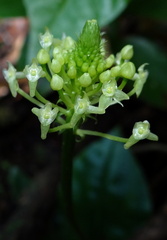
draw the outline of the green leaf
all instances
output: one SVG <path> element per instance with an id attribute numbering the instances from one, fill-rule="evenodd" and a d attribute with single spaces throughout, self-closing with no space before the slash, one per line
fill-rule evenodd
<path id="1" fill-rule="evenodd" d="M 26 15 L 24 6 L 22 0 L 14 0 L 16 1 L 10 0 L 1 0 L 0 5 L 0 16 L 1 18 L 5 17 L 9 17 L 24 16 Z"/>
<path id="2" fill-rule="evenodd" d="M 35 0 L 30 2 L 29 0 L 24 0 L 25 5 L 27 10 L 27 14 L 30 20 L 31 24 L 31 32 L 29 41 L 28 60 L 29 61 L 33 58 L 39 49 L 38 38 L 39 33 L 44 31 L 44 27 L 48 27 L 55 37 L 62 37 L 63 32 L 64 33 L 73 37 L 79 36 L 79 35 L 86 20 L 96 18 L 101 26 L 103 26 L 112 21 L 118 17 L 128 4 L 129 0 L 67 0 L 63 0 L 59 1 L 53 0 Z"/>
<path id="3" fill-rule="evenodd" d="M 126 41 L 122 44 L 132 44 L 134 47 L 134 56 L 133 60 L 135 63 L 137 67 L 144 63 L 150 64 L 146 67 L 149 71 L 149 76 L 147 81 L 145 85 L 144 86 L 141 96 L 143 99 L 157 107 L 164 108 L 166 108 L 166 104 L 167 82 L 167 76 L 166 72 L 167 68 L 167 53 L 157 45 L 151 41 L 147 39 L 140 37 L 130 37 L 126 39 Z"/>
<path id="4" fill-rule="evenodd" d="M 87 147 L 74 161 L 73 190 L 76 215 L 78 223 L 89 239 L 124 240 L 137 228 L 143 224 L 151 210 L 151 206 L 148 192 L 146 184 L 142 174 L 135 160 L 128 150 L 125 151 L 121 143 L 114 142 L 105 139 L 101 139 Z"/>
<path id="5" fill-rule="evenodd" d="M 133 15 L 138 16 L 143 16 L 147 18 L 151 18 L 159 20 L 167 20 L 167 1 L 163 0 L 133 0 L 130 5 L 127 11 Z"/>

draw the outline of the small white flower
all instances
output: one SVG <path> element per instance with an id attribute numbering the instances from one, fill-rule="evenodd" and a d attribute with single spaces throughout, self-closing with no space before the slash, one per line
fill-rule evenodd
<path id="1" fill-rule="evenodd" d="M 54 35 L 50 34 L 49 30 L 45 30 L 47 31 L 43 34 L 40 34 L 39 40 L 41 47 L 45 49 L 51 46 L 53 42 L 53 36 Z"/>
<path id="2" fill-rule="evenodd" d="M 128 95 L 121 90 L 118 89 L 115 80 L 113 80 L 107 83 L 104 83 L 102 89 L 103 94 L 100 97 L 99 102 L 99 106 L 101 109 L 105 109 L 114 104 L 118 103 L 122 105 L 121 101 L 129 99 Z"/>
<path id="3" fill-rule="evenodd" d="M 36 108 L 33 108 L 32 111 L 37 117 L 38 115 L 38 118 L 41 124 L 44 126 L 50 125 L 55 119 L 57 115 L 58 111 L 58 109 L 56 108 L 52 109 L 52 107 L 51 103 L 48 102 L 44 107 L 40 109 Z"/>
<path id="4" fill-rule="evenodd" d="M 133 133 L 134 139 L 139 140 L 141 140 L 147 138 L 150 132 L 150 125 L 148 121 L 146 120 L 142 122 L 139 122 L 135 123 L 132 133 Z"/>
<path id="5" fill-rule="evenodd" d="M 76 113 L 78 114 L 82 114 L 86 112 L 90 104 L 87 98 L 86 97 L 84 98 L 78 97 L 76 103 L 74 107 Z"/>
<path id="6" fill-rule="evenodd" d="M 49 130 L 50 126 L 50 124 L 54 121 L 57 116 L 58 110 L 58 109 L 56 106 L 53 110 L 52 107 L 52 106 L 50 102 L 48 102 L 44 107 L 40 109 L 35 107 L 35 108 L 32 109 L 32 111 L 38 118 L 41 124 L 41 138 L 44 139 L 45 139 Z"/>
<path id="7" fill-rule="evenodd" d="M 105 96 L 109 97 L 113 97 L 117 88 L 116 82 L 117 81 L 113 80 L 109 82 L 106 82 L 103 84 L 102 91 Z"/>
<path id="8" fill-rule="evenodd" d="M 10 63 L 8 63 L 8 69 L 4 69 L 3 72 L 4 77 L 8 83 L 9 85 L 10 90 L 13 97 L 16 97 L 18 88 L 18 83 L 16 77 L 16 70 L 12 64 Z"/>
<path id="9" fill-rule="evenodd" d="M 4 77 L 8 83 L 11 83 L 16 80 L 16 70 L 12 64 L 10 63 L 8 63 L 8 69 L 4 69 L 3 72 Z"/>
<path id="10" fill-rule="evenodd" d="M 39 66 L 35 63 L 33 62 L 31 66 L 29 66 L 27 65 L 24 70 L 25 75 L 30 82 L 35 82 L 40 78 L 43 76 L 44 76 L 44 71 L 43 71 L 41 66 Z"/>
<path id="11" fill-rule="evenodd" d="M 150 131 L 150 125 L 148 121 L 146 120 L 142 122 L 136 122 L 134 126 L 132 131 L 132 135 L 129 138 L 124 146 L 125 149 L 127 149 L 135 144 L 139 141 L 144 139 L 153 140 L 151 141 L 156 141 L 158 140 L 158 136 L 151 132 Z"/>

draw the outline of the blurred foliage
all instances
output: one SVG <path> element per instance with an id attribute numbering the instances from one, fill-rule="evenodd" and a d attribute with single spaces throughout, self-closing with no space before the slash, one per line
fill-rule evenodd
<path id="1" fill-rule="evenodd" d="M 88 239 L 108 239 L 122 240 L 127 238 L 137 227 L 141 226 L 148 216 L 151 209 L 150 199 L 144 178 L 134 158 L 129 151 L 124 150 L 122 143 L 115 142 L 105 139 L 101 139 L 92 144 L 75 159 L 74 166 L 74 177 L 73 181 L 74 189 L 74 201 L 76 208 L 76 214 L 78 223 L 82 226 L 82 231 L 89 236 Z M 118 131 L 114 131 L 112 135 L 119 135 Z"/>
<path id="2" fill-rule="evenodd" d="M 167 30 L 167 1 L 163 0 L 116 0 L 64 0 L 60 1 L 54 0 L 35 0 L 31 1 L 27 0 L 18 0 L 14 2 L 11 0 L 1 0 L 0 17 L 27 16 L 30 21 L 30 29 L 28 43 L 26 47 L 27 51 L 22 59 L 27 59 L 28 63 L 35 56 L 39 48 L 38 39 L 38 34 L 48 27 L 54 36 L 61 37 L 63 33 L 76 38 L 82 28 L 85 20 L 95 18 L 99 21 L 100 26 L 105 28 L 108 32 L 109 40 L 109 44 L 113 52 L 117 51 L 126 43 L 134 45 L 135 54 L 134 61 L 138 67 L 143 62 L 148 62 L 149 78 L 145 86 L 141 96 L 143 100 L 155 107 L 166 110 L 167 84 L 166 78 L 167 60 L 167 45 L 165 45 L 166 38 L 161 33 Z M 134 158 L 129 151 L 124 151 L 121 144 L 110 142 L 106 140 L 100 140 L 91 145 L 75 159 L 74 170 L 74 199 L 76 206 L 76 212 L 78 220 L 86 233 L 94 239 L 107 239 L 124 240 L 137 228 L 142 225 L 147 218 L 151 210 L 151 202 L 146 184 L 142 174 Z M 27 176 L 19 167 L 11 166 L 8 169 L 7 180 L 11 190 L 11 196 L 17 199 L 21 191 L 30 184 L 30 180 Z M 62 231 L 59 235 L 64 234 L 62 239 L 70 239 L 68 229 L 66 234 L 65 227 L 61 227 Z M 123 28 L 127 28 L 127 21 L 130 21 L 130 30 L 126 32 Z M 53 232 L 56 237 L 58 233 L 54 229 L 54 223 L 50 232 Z M 0 183 L 0 193 L 3 193 L 3 185 Z M 48 235 L 46 239 L 53 239 L 53 234 Z M 138 29 L 134 29 L 135 23 L 136 21 Z M 41 86 L 43 93 L 45 92 L 45 87 Z M 76 239 L 71 234 L 71 239 Z"/>
<path id="3" fill-rule="evenodd" d="M 157 20 L 165 20 L 166 22 L 167 18 L 166 10 L 167 8 L 167 2 L 164 0 L 146 0 L 148 1 L 142 0 L 133 0 L 129 6 L 128 9 L 129 12 L 133 13 L 133 15 L 138 16 L 140 16 Z"/>
<path id="4" fill-rule="evenodd" d="M 22 169 L 18 166 L 11 165 L 8 161 L 1 161 L 0 164 L 0 169 L 4 170 L 5 171 L 7 176 L 6 175 L 7 182 L 11 196 L 11 197 L 14 201 L 18 199 L 23 191 L 29 186 L 30 186 L 31 180 Z M 1 187 L 0 187 L 1 190 L 3 188 Z"/>
<path id="5" fill-rule="evenodd" d="M 13 5 L 13 1 L 9 0 L 1 0 L 0 4 L 1 4 L 0 12 L 0 16 L 1 18 L 8 17 L 12 17 L 25 16 L 26 14 L 26 8 L 25 10 L 24 4 L 22 0 L 15 0 L 14 4 Z"/>
<path id="6" fill-rule="evenodd" d="M 101 1 L 97 0 L 86 0 L 82 1 L 74 0 L 67 0 L 59 1 L 51 0 L 47 1 L 43 0 L 38 0 L 31 2 L 31 5 L 29 0 L 24 0 L 27 11 L 31 24 L 31 29 L 29 43 L 28 60 L 30 60 L 34 57 L 34 53 L 36 54 L 39 47 L 38 38 L 39 32 L 43 32 L 46 25 L 54 35 L 61 38 L 63 33 L 72 37 L 77 37 L 77 34 L 79 34 L 86 20 L 94 18 L 98 20 L 100 26 L 104 26 L 109 22 L 114 20 L 125 8 L 129 0 L 116 0 L 118 1 L 105 0 Z M 45 14 L 46 10 L 49 14 Z"/>
<path id="7" fill-rule="evenodd" d="M 135 159 L 129 151 L 123 149 L 123 145 L 121 143 L 115 142 L 105 139 L 100 139 L 91 144 L 77 156 L 74 158 L 73 183 L 73 195 L 74 207 L 77 223 L 81 226 L 81 230 L 87 239 L 95 239 L 99 240 L 103 239 L 108 240 L 112 239 L 117 240 L 125 240 L 137 229 L 144 224 L 151 212 L 151 202 L 146 183 L 142 173 Z M 70 227 L 59 211 L 57 220 L 58 228 L 57 235 L 59 239 L 68 240 L 77 240 L 79 239 Z M 119 134 L 118 128 L 117 130 L 112 131 L 112 134 L 117 135 Z"/>

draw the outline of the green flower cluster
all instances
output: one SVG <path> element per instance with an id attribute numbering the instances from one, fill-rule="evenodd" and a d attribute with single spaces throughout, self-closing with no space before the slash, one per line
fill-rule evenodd
<path id="1" fill-rule="evenodd" d="M 9 63 L 9 68 L 4 71 L 4 76 L 8 83 L 12 94 L 15 98 L 18 92 L 19 93 L 38 106 L 31 110 L 38 118 L 41 124 L 41 136 L 44 140 L 49 132 L 55 132 L 64 130 L 69 128 L 73 129 L 75 134 L 79 134 L 78 129 L 82 121 L 93 114 L 104 114 L 107 108 L 112 105 L 118 103 L 123 106 L 122 101 L 127 100 L 135 93 L 138 97 L 141 92 L 148 75 L 148 71 L 144 69 L 145 63 L 137 69 L 131 60 L 133 56 L 133 46 L 127 45 L 115 56 L 112 54 L 106 57 L 105 42 L 101 35 L 99 27 L 96 20 L 88 20 L 85 25 L 77 41 L 68 36 L 63 36 L 62 40 L 54 38 L 48 29 L 44 34 L 41 34 L 39 40 L 41 47 L 37 55 L 33 60 L 31 65 L 27 65 L 22 72 L 17 72 L 15 68 Z M 40 78 L 45 78 L 49 81 L 51 89 L 58 93 L 58 100 L 54 103 L 47 101 L 37 90 L 38 82 Z M 29 95 L 19 88 L 18 79 L 26 77 L 29 81 Z M 124 89 L 129 80 L 132 82 L 132 88 L 129 92 L 125 92 Z M 127 143 L 126 147 L 133 145 L 138 139 L 131 137 L 131 142 L 129 145 L 127 139 L 123 142 Z M 50 124 L 56 124 L 51 129 Z M 152 139 L 148 138 L 152 140 L 157 140 L 157 138 Z"/>

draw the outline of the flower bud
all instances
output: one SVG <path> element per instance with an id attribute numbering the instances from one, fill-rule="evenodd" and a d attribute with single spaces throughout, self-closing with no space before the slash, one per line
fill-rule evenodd
<path id="1" fill-rule="evenodd" d="M 45 49 L 40 49 L 37 55 L 37 59 L 40 65 L 41 64 L 45 64 L 49 62 L 50 58 L 50 56 L 47 50 Z"/>
<path id="2" fill-rule="evenodd" d="M 105 61 L 105 68 L 108 69 L 109 68 L 114 64 L 115 58 L 113 54 L 111 54 Z"/>
<path id="3" fill-rule="evenodd" d="M 75 46 L 75 42 L 72 38 L 68 36 L 69 37 L 65 37 L 62 41 L 63 50 L 64 49 L 69 50 L 72 50 Z"/>
<path id="4" fill-rule="evenodd" d="M 8 69 L 4 69 L 3 71 L 3 75 L 7 82 L 8 82 L 11 93 L 13 97 L 16 97 L 17 94 L 18 84 L 16 77 L 16 70 L 11 63 L 8 63 Z"/>
<path id="5" fill-rule="evenodd" d="M 88 72 L 91 77 L 97 76 L 95 75 L 97 74 L 96 67 L 94 65 L 92 65 L 88 68 Z"/>
<path id="6" fill-rule="evenodd" d="M 100 73 L 104 71 L 105 67 L 105 63 L 104 62 L 100 62 L 97 67 L 97 72 Z"/>
<path id="7" fill-rule="evenodd" d="M 45 49 L 51 46 L 53 42 L 53 36 L 54 35 L 50 34 L 49 30 L 45 30 L 47 31 L 43 34 L 40 34 L 39 40 L 40 42 L 41 47 Z"/>
<path id="8" fill-rule="evenodd" d="M 130 60 L 133 56 L 133 52 L 134 54 L 133 50 L 133 46 L 131 45 L 126 45 L 126 46 L 122 48 L 121 53 L 121 55 L 122 59 L 126 60 Z"/>
<path id="9" fill-rule="evenodd" d="M 61 71 L 62 65 L 59 61 L 60 60 L 54 59 L 52 59 L 51 66 L 50 66 L 52 71 L 55 73 L 59 73 Z"/>
<path id="10" fill-rule="evenodd" d="M 115 66 L 113 67 L 112 67 L 110 71 L 111 77 L 116 77 L 120 76 L 120 68 L 121 70 L 120 66 Z"/>
<path id="11" fill-rule="evenodd" d="M 71 66 L 67 72 L 68 75 L 70 79 L 75 79 L 76 77 L 77 71 L 75 66 Z"/>
<path id="12" fill-rule="evenodd" d="M 110 70 L 109 70 L 102 72 L 99 76 L 100 82 L 105 83 L 103 82 L 107 82 L 111 80 L 111 74 Z"/>
<path id="13" fill-rule="evenodd" d="M 85 74 L 81 75 L 82 76 L 78 78 L 78 80 L 81 86 L 83 87 L 87 87 L 91 84 L 92 80 L 89 74 L 90 73 L 83 73 Z"/>
<path id="14" fill-rule="evenodd" d="M 85 62 L 82 64 L 81 70 L 84 72 L 87 72 L 89 67 L 89 63 Z"/>
<path id="15" fill-rule="evenodd" d="M 63 79 L 59 76 L 60 75 L 54 74 L 52 77 L 50 84 L 50 85 L 53 90 L 57 90 L 57 91 L 62 89 L 64 84 L 64 83 Z"/>
<path id="16" fill-rule="evenodd" d="M 55 57 L 55 59 L 57 59 L 62 66 L 64 63 L 64 58 L 62 53 L 58 53 Z"/>
<path id="17" fill-rule="evenodd" d="M 55 48 L 54 46 L 53 53 L 53 57 L 56 58 L 57 54 L 61 53 L 62 49 L 60 46 L 56 46 Z"/>
<path id="18" fill-rule="evenodd" d="M 87 20 L 83 28 L 82 32 L 80 36 L 79 41 L 78 43 L 83 50 L 84 52 L 85 45 L 89 51 L 92 47 L 94 51 L 94 49 L 99 49 L 100 44 L 101 40 L 100 31 L 97 21 L 93 19 L 94 20 Z"/>
<path id="19" fill-rule="evenodd" d="M 136 70 L 135 65 L 131 62 L 125 62 L 125 63 L 121 65 L 120 74 L 121 76 L 128 79 L 132 79 L 134 75 Z"/>

